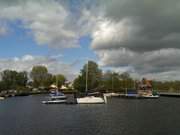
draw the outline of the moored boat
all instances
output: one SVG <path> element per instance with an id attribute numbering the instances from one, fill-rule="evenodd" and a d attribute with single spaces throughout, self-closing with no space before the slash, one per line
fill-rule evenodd
<path id="1" fill-rule="evenodd" d="M 4 97 L 0 97 L 0 100 L 4 100 L 5 98 Z"/>
<path id="2" fill-rule="evenodd" d="M 159 95 L 143 95 L 145 96 L 140 96 L 137 98 L 144 98 L 151 99 L 155 99 L 159 98 Z"/>
<path id="3" fill-rule="evenodd" d="M 56 93 L 51 93 L 49 97 L 48 96 L 49 99 L 41 102 L 44 104 L 59 104 L 66 103 L 66 99 L 67 97 L 62 93 L 56 90 Z"/>
<path id="4" fill-rule="evenodd" d="M 153 90 L 152 83 L 151 81 L 146 79 L 147 78 L 143 78 L 141 82 L 138 83 L 137 87 L 138 91 L 137 89 L 138 98 L 143 98 L 154 99 L 159 98 L 159 96 L 156 91 Z"/>
<path id="5" fill-rule="evenodd" d="M 77 98 L 77 103 L 80 104 L 102 104 L 107 103 L 107 100 L 105 95 L 103 95 L 103 98 L 99 96 L 94 96 L 94 95 L 89 93 L 88 95 L 88 63 L 87 61 L 86 72 L 86 89 L 85 90 L 86 96 L 84 97 Z"/>
<path id="6" fill-rule="evenodd" d="M 104 99 L 100 97 L 90 96 L 85 96 L 87 97 L 77 98 L 77 103 L 80 104 L 104 104 L 105 102 L 105 100 Z"/>

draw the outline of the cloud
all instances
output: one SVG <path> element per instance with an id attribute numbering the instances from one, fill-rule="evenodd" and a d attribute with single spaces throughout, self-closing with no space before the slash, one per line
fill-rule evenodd
<path id="1" fill-rule="evenodd" d="M 105 67 L 110 67 L 123 70 L 126 69 L 133 74 L 136 75 L 143 76 L 141 75 L 155 76 L 162 79 L 167 78 L 178 79 L 180 65 L 178 60 L 180 57 L 180 19 L 179 15 L 180 9 L 180 0 L 174 0 L 169 1 L 163 0 L 152 0 L 148 1 L 140 0 L 101 0 L 97 1 L 83 0 L 72 1 L 64 0 L 38 0 L 40 1 L 32 0 L 14 0 L 13 2 L 9 0 L 2 0 L 0 6 L 0 20 L 13 21 L 20 20 L 21 26 L 29 31 L 39 45 L 48 45 L 49 47 L 60 48 L 66 48 L 79 47 L 79 40 L 81 37 L 89 35 L 92 39 L 91 46 L 92 51 L 95 51 L 99 59 L 100 64 Z M 1 26 L 0 28 L 0 34 L 1 32 Z"/>
<path id="2" fill-rule="evenodd" d="M 9 30 L 5 22 L 1 22 L 0 20 L 0 37 L 3 36 L 7 35 L 9 31 Z"/>
<path id="3" fill-rule="evenodd" d="M 106 0 L 107 1 L 101 1 L 104 8 L 104 15 L 102 19 L 96 23 L 96 28 L 92 33 L 92 41 L 91 48 L 95 51 L 99 58 L 99 64 L 105 67 L 110 67 L 120 71 L 125 69 L 135 76 L 145 76 L 152 77 L 163 80 L 168 78 L 169 79 L 180 79 L 178 76 L 180 73 L 180 64 L 179 60 L 180 56 L 180 18 L 178 14 L 180 11 L 180 2 L 177 0 L 168 1 L 160 0 L 159 1 L 153 0 L 149 1 L 139 0 L 114 0 L 110 1 Z"/>
<path id="4" fill-rule="evenodd" d="M 47 45 L 54 48 L 70 48 L 79 47 L 79 41 L 80 37 L 90 33 L 88 32 L 92 29 L 93 25 L 96 21 L 95 22 L 95 17 L 91 16 L 89 10 L 84 7 L 80 8 L 76 8 L 73 4 L 71 9 L 71 7 L 67 6 L 69 1 L 44 0 L 24 0 L 26 1 L 18 0 L 13 1 L 15 2 L 7 1 L 1 1 L 0 8 L 0 20 L 13 21 L 18 21 L 22 22 L 18 25 L 23 28 L 27 30 L 34 38 L 38 45 Z M 76 11 L 71 11 L 74 10 L 72 8 Z M 92 20 L 90 21 L 87 20 Z"/>
<path id="5" fill-rule="evenodd" d="M 180 49 L 163 49 L 149 52 L 139 53 L 134 52 L 124 49 L 119 49 L 115 50 L 104 50 L 98 51 L 98 55 L 100 60 L 99 63 L 102 66 L 107 67 L 111 67 L 118 71 L 118 69 L 121 73 L 121 70 L 127 71 L 136 77 L 140 77 L 147 76 L 151 78 L 160 79 L 164 80 L 169 79 L 175 80 L 180 78 L 178 75 L 180 74 L 180 60 L 179 62 L 180 54 Z M 177 73 L 176 74 L 176 75 L 173 74 Z"/>
<path id="6" fill-rule="evenodd" d="M 76 76 L 76 72 L 73 68 L 71 64 L 67 64 L 63 62 L 51 57 L 39 56 L 26 55 L 21 57 L 16 57 L 8 59 L 0 59 L 0 72 L 7 69 L 19 71 L 26 71 L 30 72 L 33 66 L 40 65 L 46 66 L 47 67 L 49 72 L 53 74 L 57 74 L 59 73 L 64 75 L 68 78 L 66 79 L 73 80 Z"/>
<path id="7" fill-rule="evenodd" d="M 1 27 L 0 25 L 0 36 L 3 36 L 7 34 L 7 29 L 5 27 Z"/>
<path id="8" fill-rule="evenodd" d="M 140 55 L 137 54 L 132 52 L 125 49 L 120 49 L 122 50 L 117 49 L 119 50 L 102 50 L 97 52 L 98 57 L 99 55 L 100 60 L 99 64 L 102 66 L 118 67 L 120 66 L 122 67 L 126 67 L 130 65 L 131 65 L 131 63 L 133 60 L 134 59 L 138 56 Z"/>
<path id="9" fill-rule="evenodd" d="M 170 2 L 162 0 L 157 1 L 155 0 L 148 1 L 140 0 L 115 0 L 111 1 L 105 1 L 107 2 L 102 1 L 102 4 L 104 4 L 104 19 L 102 19 L 100 23 L 97 23 L 97 28 L 92 34 L 93 40 L 92 44 L 92 48 L 96 50 L 125 48 L 132 51 L 141 52 L 158 50 L 164 48 L 180 48 L 180 18 L 178 14 L 180 11 L 180 2 L 177 0 L 173 0 Z"/>

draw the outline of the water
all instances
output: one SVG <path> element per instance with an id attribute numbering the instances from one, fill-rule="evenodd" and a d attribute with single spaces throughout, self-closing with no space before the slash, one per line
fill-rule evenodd
<path id="1" fill-rule="evenodd" d="M 45 96 L 30 96 L 26 97 L 20 97 L 10 98 L 6 100 L 0 102 L 0 135 L 180 135 L 180 98 L 168 98 L 162 97 L 159 99 L 152 100 L 154 99 L 141 100 L 135 99 L 125 99 L 113 98 L 108 100 L 108 104 L 103 105 L 47 105 L 41 104 L 41 100 L 43 100 Z"/>

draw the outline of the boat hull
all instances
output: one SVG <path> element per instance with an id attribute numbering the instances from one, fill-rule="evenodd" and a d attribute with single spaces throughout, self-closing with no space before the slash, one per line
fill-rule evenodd
<path id="1" fill-rule="evenodd" d="M 66 103 L 66 100 L 51 100 L 47 101 L 42 101 L 43 104 L 61 104 Z"/>
<path id="2" fill-rule="evenodd" d="M 132 94 L 128 94 L 123 97 L 131 98 L 142 99 L 157 99 L 161 96 L 157 95 L 142 95 Z"/>
<path id="3" fill-rule="evenodd" d="M 50 98 L 55 100 L 58 99 L 64 99 L 68 98 L 64 95 L 65 96 L 51 96 Z"/>
<path id="4" fill-rule="evenodd" d="M 155 99 L 159 98 L 159 95 L 153 95 L 147 96 L 149 95 L 145 96 L 139 96 L 139 98 L 151 99 Z"/>
<path id="5" fill-rule="evenodd" d="M 5 98 L 4 97 L 0 97 L 0 100 L 4 100 Z"/>
<path id="6" fill-rule="evenodd" d="M 77 98 L 77 103 L 80 104 L 104 104 L 105 102 L 103 98 L 99 97 L 89 96 L 90 97 Z"/>

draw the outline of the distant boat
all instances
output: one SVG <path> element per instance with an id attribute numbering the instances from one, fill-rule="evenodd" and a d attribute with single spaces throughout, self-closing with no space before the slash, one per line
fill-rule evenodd
<path id="1" fill-rule="evenodd" d="M 141 94 L 138 90 L 139 93 L 138 94 L 136 90 L 129 90 L 131 91 L 127 91 L 127 92 L 124 96 L 122 95 L 121 97 L 133 98 L 140 99 L 155 99 L 159 98 L 159 95 L 157 94 L 150 93 L 152 94 L 145 92 L 141 92 Z"/>
<path id="2" fill-rule="evenodd" d="M 77 98 L 77 103 L 80 104 L 101 104 L 105 103 L 105 100 L 104 99 L 100 97 L 90 96 L 85 96 L 87 97 Z"/>
<path id="3" fill-rule="evenodd" d="M 152 99 L 159 98 L 159 96 L 155 90 L 154 92 L 152 85 L 152 81 L 150 80 L 145 79 L 147 78 L 143 78 L 141 82 L 139 82 L 137 86 L 138 86 L 138 90 L 137 94 L 138 92 L 138 97 L 141 98 L 145 98 Z"/>
<path id="4" fill-rule="evenodd" d="M 97 97 L 92 94 L 90 94 L 88 95 L 87 93 L 85 97 L 77 98 L 77 103 L 80 104 L 103 104 L 107 102 L 106 96 L 104 94 L 102 99 L 102 97 Z M 85 92 L 88 93 L 88 63 L 87 61 L 86 72 L 86 88 Z"/>
<path id="5" fill-rule="evenodd" d="M 55 93 L 51 93 L 49 97 L 49 100 L 43 101 L 42 102 L 42 103 L 47 104 L 59 104 L 66 103 L 66 98 L 67 98 L 63 93 L 56 91 Z"/>
<path id="6" fill-rule="evenodd" d="M 5 98 L 4 97 L 0 97 L 0 100 L 4 100 Z"/>
<path id="7" fill-rule="evenodd" d="M 43 104 L 60 104 L 65 103 L 68 101 L 66 100 L 67 98 L 64 93 L 58 91 L 58 82 L 56 77 L 56 85 L 57 85 L 56 89 L 49 94 L 49 99 L 45 101 L 42 101 Z"/>
<path id="8" fill-rule="evenodd" d="M 137 97 L 140 98 L 144 98 L 151 99 L 155 99 L 159 98 L 159 95 L 145 95 Z"/>

